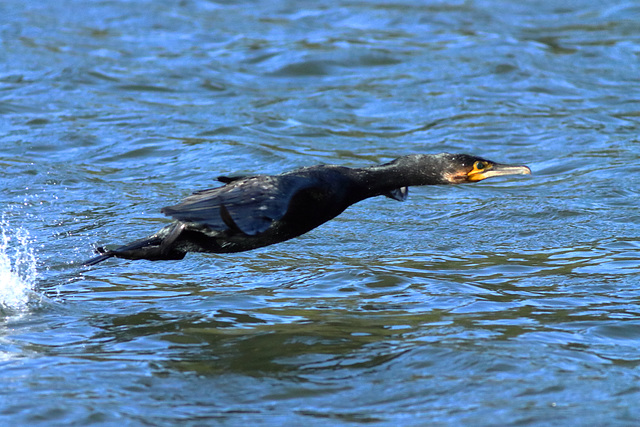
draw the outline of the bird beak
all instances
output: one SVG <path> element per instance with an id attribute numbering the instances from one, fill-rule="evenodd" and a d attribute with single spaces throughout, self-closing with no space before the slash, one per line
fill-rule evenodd
<path id="1" fill-rule="evenodd" d="M 522 165 L 510 165 L 493 163 L 490 167 L 482 169 L 474 169 L 467 174 L 468 180 L 474 182 L 497 176 L 525 174 L 531 174 L 531 171 L 529 167 Z"/>

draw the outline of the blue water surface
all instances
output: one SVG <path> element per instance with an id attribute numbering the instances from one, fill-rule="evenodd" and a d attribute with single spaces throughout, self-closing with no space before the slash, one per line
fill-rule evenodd
<path id="1" fill-rule="evenodd" d="M 5 0 L 0 5 L 0 377 L 0 422 L 7 425 L 391 425 L 636 425 L 640 418 L 640 227 L 638 174 L 640 170 L 640 6 L 634 1 L 333 1 L 116 0 L 36 2 Z M 382 198 L 366 200 L 325 225 L 295 240 L 249 252 L 225 255 L 189 254 L 184 260 L 159 262 L 111 260 L 89 269 L 81 265 L 98 245 L 124 243 L 150 235 L 169 221 L 158 211 L 194 191 L 214 186 L 216 176 L 275 172 L 321 163 L 357 167 L 387 161 L 405 153 L 467 152 L 501 162 L 530 165 L 534 175 L 498 178 L 471 185 L 413 188 L 405 204 Z"/>

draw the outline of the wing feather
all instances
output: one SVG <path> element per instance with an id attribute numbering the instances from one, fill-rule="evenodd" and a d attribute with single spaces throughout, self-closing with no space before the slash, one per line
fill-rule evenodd
<path id="1" fill-rule="evenodd" d="M 240 231 L 248 235 L 256 235 L 266 231 L 273 222 L 282 218 L 286 213 L 292 198 L 300 191 L 313 187 L 313 180 L 305 177 L 295 176 L 273 176 L 259 175 L 231 180 L 227 185 L 221 187 L 198 191 L 187 197 L 179 204 L 162 208 L 161 212 L 177 220 L 202 224 L 214 230 Z"/>

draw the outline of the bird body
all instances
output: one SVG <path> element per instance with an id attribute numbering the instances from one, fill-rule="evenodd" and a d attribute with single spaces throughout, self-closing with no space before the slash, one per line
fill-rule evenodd
<path id="1" fill-rule="evenodd" d="M 112 257 L 155 260 L 183 258 L 187 252 L 227 253 L 245 251 L 285 241 L 303 234 L 336 217 L 351 205 L 367 198 L 383 195 L 396 200 L 406 200 L 408 186 L 473 182 L 492 176 L 531 173 L 528 167 L 503 165 L 470 155 L 441 153 L 436 155 L 407 155 L 385 164 L 361 168 L 351 168 L 333 165 L 323 165 L 300 168 L 278 175 L 257 175 L 237 177 L 218 177 L 224 186 L 198 191 L 187 197 L 179 204 L 163 208 L 161 212 L 177 220 L 148 238 L 111 250 L 98 249 L 99 256 L 86 261 L 84 265 L 92 265 Z"/>

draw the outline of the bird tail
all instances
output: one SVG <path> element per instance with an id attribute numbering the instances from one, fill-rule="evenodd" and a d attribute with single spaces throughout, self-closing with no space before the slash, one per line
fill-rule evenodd
<path id="1" fill-rule="evenodd" d="M 83 266 L 91 266 L 113 257 L 129 259 L 149 259 L 150 252 L 157 252 L 157 249 L 162 242 L 162 238 L 155 236 L 149 238 L 140 240 L 113 250 L 107 250 L 102 247 L 98 247 L 95 252 L 100 255 L 83 262 Z"/>
<path id="2" fill-rule="evenodd" d="M 83 262 L 82 266 L 92 266 L 101 262 L 114 256 L 115 255 L 104 253 L 105 254 L 101 254 L 100 253 L 99 249 L 95 251 L 100 254 L 97 256 Z"/>

